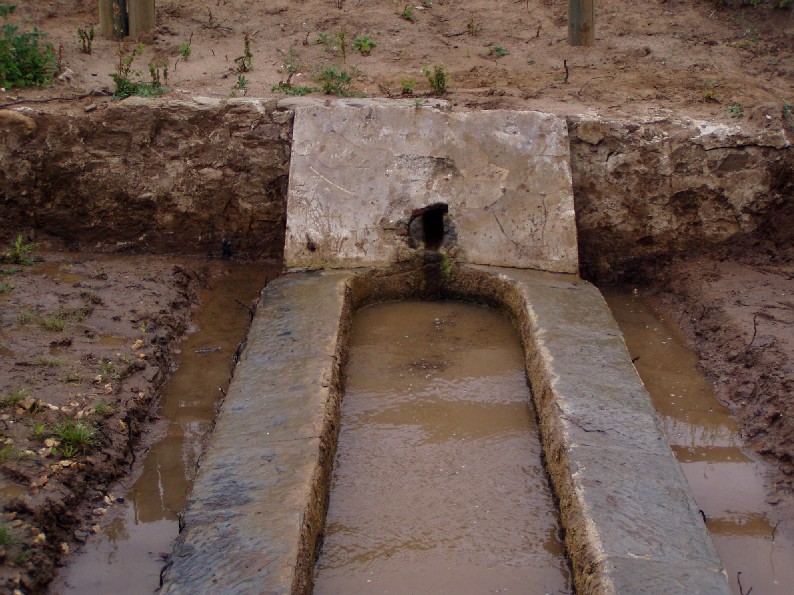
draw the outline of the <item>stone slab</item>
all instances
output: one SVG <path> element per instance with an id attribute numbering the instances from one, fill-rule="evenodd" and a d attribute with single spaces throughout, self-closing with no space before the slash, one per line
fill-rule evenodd
<path id="1" fill-rule="evenodd" d="M 575 277 L 486 267 L 476 269 L 497 276 L 517 289 L 524 312 L 523 329 L 529 379 L 539 413 L 542 437 L 550 475 L 561 504 L 561 512 L 578 591 L 604 593 L 730 593 L 725 572 L 680 467 L 666 441 L 647 392 L 635 370 L 618 327 L 597 288 Z"/>
<path id="2" fill-rule="evenodd" d="M 504 304 L 517 319 L 525 350 L 528 375 L 538 410 L 546 462 L 559 502 L 578 593 L 616 593 L 729 594 L 726 576 L 681 470 L 665 440 L 646 391 L 634 369 L 619 330 L 602 296 L 592 285 L 573 276 L 469 265 L 450 277 L 451 295 L 487 298 Z M 350 309 L 366 301 L 366 291 L 381 291 L 390 283 L 406 292 L 405 275 L 386 272 L 374 281 L 362 281 L 370 273 L 340 271 L 286 275 L 266 287 L 243 353 L 183 518 L 184 526 L 165 577 L 165 593 L 230 592 L 309 593 L 316 535 L 320 532 L 325 494 L 333 448 L 328 436 L 337 431 L 338 399 L 335 382 Z"/>
<path id="3" fill-rule="evenodd" d="M 346 271 L 282 276 L 265 288 L 248 336 L 248 342 L 237 367 L 208 448 L 200 463 L 200 470 L 182 520 L 184 526 L 175 548 L 172 565 L 165 575 L 163 593 L 291 593 L 295 581 L 306 514 L 312 506 L 322 454 L 327 412 L 333 408 L 331 391 L 345 295 Z"/>
<path id="4" fill-rule="evenodd" d="M 526 111 L 452 112 L 431 107 L 396 105 L 360 101 L 296 107 L 288 195 L 285 264 L 292 268 L 352 267 L 393 263 L 405 241 L 400 222 L 409 221 L 413 211 L 440 203 L 446 204 L 464 260 L 472 263 L 578 273 L 578 255 L 566 120 L 553 115 Z"/>

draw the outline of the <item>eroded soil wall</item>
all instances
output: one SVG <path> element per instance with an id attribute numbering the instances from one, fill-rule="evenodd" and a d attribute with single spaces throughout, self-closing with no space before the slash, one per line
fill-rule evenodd
<path id="1" fill-rule="evenodd" d="M 718 244 L 749 235 L 779 219 L 782 213 L 791 220 L 794 193 L 794 154 L 789 133 L 779 129 L 748 134 L 737 127 L 694 121 L 653 120 L 609 120 L 582 116 L 568 118 L 571 147 L 571 158 L 582 277 L 599 282 L 612 282 L 646 278 L 673 254 L 703 251 Z"/>
<path id="2" fill-rule="evenodd" d="M 247 100 L 155 101 L 133 98 L 120 102 L 103 103 L 89 112 L 25 106 L 14 111 L 0 111 L 0 236 L 7 237 L 23 231 L 34 236 L 52 236 L 71 248 L 98 248 L 141 252 L 220 253 L 225 239 L 227 252 L 280 261 L 283 245 L 287 180 L 290 149 L 291 112 L 278 112 L 275 101 Z"/>

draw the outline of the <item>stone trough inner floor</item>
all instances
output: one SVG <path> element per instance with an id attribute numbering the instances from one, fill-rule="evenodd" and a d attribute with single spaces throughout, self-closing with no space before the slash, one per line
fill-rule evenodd
<path id="1" fill-rule="evenodd" d="M 501 308 L 512 318 L 522 340 L 527 374 L 535 400 L 547 469 L 556 496 L 577 593 L 729 593 L 725 574 L 682 473 L 658 425 L 650 399 L 634 369 L 619 330 L 600 294 L 593 286 L 573 276 L 468 265 L 447 273 L 439 297 L 483 302 Z M 228 592 L 306 593 L 312 589 L 312 573 L 325 518 L 331 471 L 339 432 L 340 403 L 352 312 L 369 302 L 421 297 L 426 282 L 420 270 L 408 268 L 288 274 L 266 287 L 243 354 L 196 481 L 170 568 L 164 574 L 164 593 L 208 592 L 220 588 Z"/>
<path id="2" fill-rule="evenodd" d="M 536 421 L 527 384 L 520 341 L 509 320 L 498 311 L 475 304 L 447 301 L 404 301 L 370 305 L 354 313 L 338 446 L 334 464 L 322 549 L 315 574 L 314 593 L 516 592 L 539 595 L 570 592 L 570 580 L 556 507 L 543 465 Z"/>

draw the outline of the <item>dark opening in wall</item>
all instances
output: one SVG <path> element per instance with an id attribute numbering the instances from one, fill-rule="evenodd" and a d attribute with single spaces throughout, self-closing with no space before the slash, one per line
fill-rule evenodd
<path id="1" fill-rule="evenodd" d="M 442 245 L 444 239 L 445 229 L 445 216 L 448 212 L 448 205 L 444 204 L 435 204 L 416 211 L 412 214 L 415 219 L 419 218 L 421 221 L 421 238 L 426 250 L 438 250 Z"/>

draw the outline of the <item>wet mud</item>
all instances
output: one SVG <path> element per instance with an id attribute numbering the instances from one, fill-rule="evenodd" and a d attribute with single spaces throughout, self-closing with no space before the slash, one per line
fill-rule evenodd
<path id="1" fill-rule="evenodd" d="M 161 436 L 146 452 L 134 483 L 128 491 L 122 491 L 125 501 L 115 511 L 98 536 L 92 539 L 74 558 L 51 589 L 52 593 L 122 592 L 148 594 L 158 587 L 162 568 L 166 564 L 179 529 L 179 514 L 185 506 L 197 468 L 197 463 L 214 423 L 217 409 L 228 386 L 235 356 L 248 328 L 255 303 L 263 286 L 279 272 L 279 268 L 265 265 L 228 263 L 224 274 L 212 279 L 212 287 L 198 291 L 200 305 L 192 319 L 190 333 L 180 344 L 176 370 L 163 389 L 158 413 L 161 418 Z"/>
<path id="2" fill-rule="evenodd" d="M 316 566 L 315 593 L 379 592 L 384 593 L 446 591 L 488 592 L 500 590 L 529 593 L 570 592 L 570 579 L 555 506 L 541 459 L 541 453 L 519 339 L 506 318 L 483 307 L 450 302 L 401 302 L 364 307 L 354 317 L 346 391 L 342 404 L 341 425 L 322 551 Z"/>
<path id="3" fill-rule="evenodd" d="M 717 400 L 713 387 L 700 370 L 697 355 L 688 348 L 681 334 L 655 312 L 648 302 L 626 290 L 609 289 L 604 294 L 622 330 L 635 365 L 654 402 L 669 442 L 683 470 L 728 574 L 730 587 L 736 595 L 750 592 L 782 595 L 789 592 L 794 578 L 794 521 L 774 493 L 775 467 L 746 451 L 737 423 L 728 409 Z"/>

